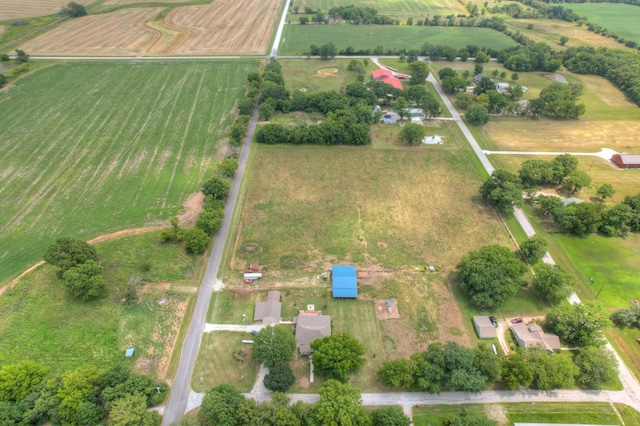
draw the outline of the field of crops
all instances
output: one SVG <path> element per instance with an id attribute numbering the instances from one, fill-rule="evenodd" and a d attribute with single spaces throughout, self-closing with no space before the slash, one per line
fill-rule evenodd
<path id="1" fill-rule="evenodd" d="M 0 224 L 0 283 L 5 282 L 41 258 L 48 244 L 57 236 L 66 235 L 89 239 L 102 234 L 164 220 L 179 212 L 188 194 L 196 191 L 211 171 L 220 139 L 225 137 L 234 104 L 243 93 L 247 73 L 257 70 L 257 61 L 174 62 L 168 63 L 72 63 L 56 65 L 25 77 L 7 91 L 0 93 L 0 115 L 3 127 L 0 133 L 0 180 L 0 208 L 3 214 Z"/>
<path id="2" fill-rule="evenodd" d="M 418 19 L 437 14 L 444 15 L 466 13 L 466 11 L 462 5 L 454 0 L 389 0 L 382 2 L 374 0 L 296 0 L 292 2 L 293 6 L 299 6 L 301 11 L 307 6 L 315 10 L 319 9 L 326 12 L 330 8 L 336 6 L 348 6 L 353 5 L 363 7 L 370 7 L 374 8 L 381 14 L 393 16 L 412 16 Z"/>
<path id="3" fill-rule="evenodd" d="M 0 2 L 0 21 L 21 18 L 26 18 L 53 14 L 57 13 L 60 9 L 62 5 L 66 3 L 65 1 L 51 0 L 4 0 Z M 91 1 L 89 0 L 78 0 L 75 2 L 86 5 Z"/>
<path id="4" fill-rule="evenodd" d="M 516 43 L 503 34 L 495 30 L 484 28 L 436 27 L 410 26 L 372 25 L 346 25 L 285 25 L 279 53 L 283 54 L 298 55 L 308 51 L 311 44 L 320 45 L 330 42 L 334 43 L 339 50 L 351 46 L 356 50 L 365 49 L 374 49 L 378 46 L 382 46 L 386 49 L 401 48 L 418 48 L 426 42 L 436 45 L 449 45 L 457 49 L 472 44 L 495 48 L 511 47 Z"/>
<path id="5" fill-rule="evenodd" d="M 631 5 L 623 4 L 597 3 L 585 3 L 583 4 L 571 4 L 569 7 L 580 16 L 587 17 L 589 21 L 599 24 L 608 30 L 615 33 L 628 40 L 632 40 L 640 43 L 640 27 L 638 24 L 640 21 L 640 7 Z"/>

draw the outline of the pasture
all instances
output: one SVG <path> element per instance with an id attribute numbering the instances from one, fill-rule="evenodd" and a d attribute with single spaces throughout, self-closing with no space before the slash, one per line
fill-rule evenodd
<path id="1" fill-rule="evenodd" d="M 79 56 L 88 55 L 111 56 L 164 55 L 235 55 L 264 54 L 268 48 L 282 4 L 281 0 L 269 0 L 257 3 L 253 0 L 223 0 L 205 4 L 172 8 L 164 17 L 163 7 L 127 8 L 71 20 L 48 32 L 27 42 L 21 47 L 33 55 L 62 56 L 70 55 Z M 149 6 L 157 6 L 156 2 Z"/>
<path id="2" fill-rule="evenodd" d="M 182 204 L 209 176 L 216 161 L 217 151 L 225 139 L 234 104 L 244 93 L 247 73 L 257 70 L 257 61 L 185 62 L 164 63 L 67 63 L 53 66 L 25 77 L 0 95 L 0 113 L 3 123 L 0 144 L 3 154 L 0 163 L 3 184 L 0 188 L 0 205 L 4 213 L 0 226 L 0 254 L 2 261 L 0 283 L 4 283 L 41 258 L 49 243 L 58 236 L 67 235 L 88 240 L 103 234 L 161 222 L 183 210 Z"/>
<path id="3" fill-rule="evenodd" d="M 427 1 L 411 0 L 394 0 L 382 2 L 371 0 L 359 0 L 355 1 L 343 0 L 293 0 L 291 6 L 299 6 L 301 12 L 306 7 L 327 12 L 331 7 L 340 6 L 347 6 L 354 5 L 360 7 L 370 7 L 377 10 L 378 14 L 396 17 L 414 17 L 414 19 L 422 19 L 427 16 L 437 15 L 437 14 L 445 16 L 452 14 L 467 14 L 466 8 L 454 0 L 431 0 Z"/>
<path id="4" fill-rule="evenodd" d="M 351 45 L 355 50 L 368 49 L 374 49 L 378 46 L 382 46 L 386 49 L 419 49 L 422 44 L 426 42 L 435 45 L 448 45 L 458 49 L 472 44 L 496 48 L 515 46 L 514 42 L 502 33 L 488 28 L 403 26 L 387 25 L 357 25 L 341 24 L 339 25 L 285 25 L 279 53 L 285 55 L 301 55 L 308 51 L 311 43 L 319 46 L 332 41 L 340 51 Z"/>
<path id="5" fill-rule="evenodd" d="M 55 14 L 61 9 L 61 5 L 65 3 L 57 0 L 3 0 L 0 4 L 0 21 L 22 18 L 28 18 L 41 16 Z M 86 6 L 92 1 L 90 0 L 79 0 L 76 2 Z"/>
<path id="6" fill-rule="evenodd" d="M 640 8 L 633 5 L 609 3 L 591 3 L 577 4 L 578 3 L 567 6 L 580 16 L 584 16 L 591 22 L 599 24 L 609 31 L 617 34 L 621 37 L 627 40 L 632 40 L 640 43 L 640 28 L 637 23 L 640 22 Z"/>
<path id="7" fill-rule="evenodd" d="M 343 86 L 357 81 L 357 72 L 347 70 L 350 59 L 335 59 L 328 61 L 317 59 L 292 59 L 280 62 L 282 66 L 283 74 L 287 89 L 291 92 L 298 90 L 304 89 L 305 93 L 311 93 L 330 90 L 339 91 Z M 371 75 L 370 72 L 378 67 L 373 62 L 369 61 L 369 65 L 365 69 L 365 80 Z"/>
<path id="8" fill-rule="evenodd" d="M 68 298 L 63 289 L 62 281 L 56 278 L 56 268 L 46 265 L 29 274 L 0 297 L 0 364 L 16 363 L 27 359 L 49 366 L 55 371 L 64 371 L 85 364 L 93 364 L 105 369 L 117 364 L 132 365 L 138 371 L 165 379 L 176 338 L 189 304 L 197 289 L 197 282 L 193 281 L 196 270 L 196 258 L 184 254 L 184 249 L 179 245 L 159 243 L 158 231 L 141 235 L 126 237 L 101 243 L 96 246 L 103 265 L 106 282 L 106 295 L 98 300 L 84 302 Z M 130 305 L 122 303 L 122 290 L 132 280 L 143 280 L 138 286 L 138 301 Z M 124 359 L 124 350 L 129 347 L 135 347 L 134 359 Z M 163 306 L 157 302 L 165 299 Z"/>

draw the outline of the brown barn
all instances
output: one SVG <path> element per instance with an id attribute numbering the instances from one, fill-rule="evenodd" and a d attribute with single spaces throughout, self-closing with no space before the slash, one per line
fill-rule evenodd
<path id="1" fill-rule="evenodd" d="M 625 169 L 640 169 L 640 155 L 624 154 L 616 154 L 612 156 L 611 161 L 615 163 L 619 167 Z"/>

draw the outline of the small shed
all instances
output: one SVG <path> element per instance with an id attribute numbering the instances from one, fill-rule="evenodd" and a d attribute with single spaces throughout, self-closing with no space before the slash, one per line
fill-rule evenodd
<path id="1" fill-rule="evenodd" d="M 125 352 L 125 357 L 128 358 L 132 358 L 134 353 L 134 348 L 127 348 Z"/>
<path id="2" fill-rule="evenodd" d="M 409 112 L 411 117 L 420 117 L 424 115 L 424 113 L 422 109 L 420 108 L 411 108 Z"/>
<path id="3" fill-rule="evenodd" d="M 386 124 L 396 124 L 397 121 L 396 118 L 390 117 L 386 117 L 383 119 L 383 123 Z"/>
<path id="4" fill-rule="evenodd" d="M 472 319 L 475 329 L 479 339 L 492 339 L 497 337 L 496 329 L 491 322 L 488 316 L 474 316 Z"/>
<path id="5" fill-rule="evenodd" d="M 333 297 L 342 299 L 349 298 L 357 299 L 358 294 L 357 291 L 357 275 L 355 267 L 350 265 L 351 266 L 332 266 L 332 281 Z"/>
<path id="6" fill-rule="evenodd" d="M 496 89 L 497 91 L 502 93 L 507 91 L 508 90 L 510 86 L 508 83 L 500 82 L 496 84 Z"/>

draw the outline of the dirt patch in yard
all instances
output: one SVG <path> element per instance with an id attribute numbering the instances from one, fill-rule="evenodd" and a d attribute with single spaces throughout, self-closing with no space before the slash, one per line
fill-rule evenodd
<path id="1" fill-rule="evenodd" d="M 431 283 L 438 294 L 438 331 L 441 341 L 454 341 L 463 346 L 469 347 L 471 344 L 467 334 L 463 315 L 458 304 L 453 295 L 453 289 L 449 288 L 443 283 L 439 281 L 435 281 Z M 462 333 L 452 333 L 452 330 L 462 330 Z"/>
<path id="2" fill-rule="evenodd" d="M 380 320 L 393 319 L 400 318 L 400 315 L 398 307 L 398 303 L 396 299 L 390 299 L 391 303 L 391 313 L 386 304 L 388 299 L 376 299 L 375 301 L 376 317 Z"/>
<path id="3" fill-rule="evenodd" d="M 189 195 L 183 205 L 187 209 L 179 215 L 178 215 L 180 226 L 187 228 L 193 227 L 194 226 L 198 216 L 203 209 L 203 203 L 204 195 L 200 190 Z"/>

